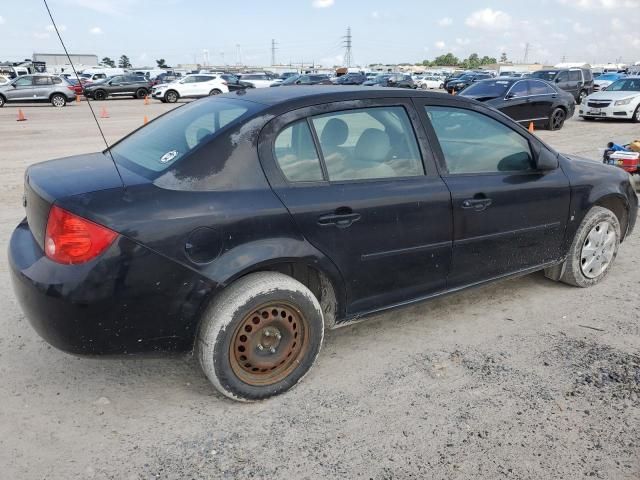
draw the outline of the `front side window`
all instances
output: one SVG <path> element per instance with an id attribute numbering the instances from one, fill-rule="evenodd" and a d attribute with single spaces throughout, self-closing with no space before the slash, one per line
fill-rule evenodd
<path id="1" fill-rule="evenodd" d="M 556 82 L 565 82 L 569 81 L 569 73 L 565 71 L 561 72 L 560 72 L 557 77 Z"/>
<path id="2" fill-rule="evenodd" d="M 115 84 L 123 82 L 124 78 L 123 76 L 115 76 L 111 78 L 111 83 Z"/>
<path id="3" fill-rule="evenodd" d="M 274 146 L 274 151 L 277 162 L 284 175 L 289 181 L 296 182 L 320 181 L 324 179 L 320 163 L 310 129 L 306 120 L 301 120 L 288 126 L 282 130 L 276 139 Z"/>
<path id="4" fill-rule="evenodd" d="M 404 107 L 390 106 L 336 112 L 313 117 L 312 122 L 317 134 L 330 181 L 340 181 L 417 176 L 424 174 L 421 158 L 414 132 Z"/>
<path id="5" fill-rule="evenodd" d="M 17 79 L 13 84 L 17 87 L 22 87 L 31 86 L 32 84 L 32 78 L 30 77 L 24 77 Z"/>
<path id="6" fill-rule="evenodd" d="M 185 84 L 193 83 L 197 82 L 197 80 L 196 76 L 188 76 L 190 77 L 187 77 L 181 82 Z"/>
<path id="7" fill-rule="evenodd" d="M 197 147 L 215 136 L 221 129 L 230 124 L 236 122 L 247 113 L 249 109 L 246 103 L 228 99 L 218 99 L 214 102 L 193 102 L 173 111 L 169 114 L 159 118 L 125 138 L 111 148 L 114 157 L 117 162 L 136 171 L 142 170 L 142 174 L 151 174 L 165 170 L 188 154 Z"/>
<path id="8" fill-rule="evenodd" d="M 501 123 L 483 114 L 474 111 L 458 108 L 450 107 L 428 106 L 426 110 L 439 142 L 448 171 L 452 174 L 492 173 L 503 172 L 528 171 L 533 169 L 533 158 L 528 141 L 515 131 Z"/>
<path id="9" fill-rule="evenodd" d="M 582 79 L 581 72 L 578 70 L 573 70 L 569 71 L 569 80 L 572 81 L 581 81 Z"/>

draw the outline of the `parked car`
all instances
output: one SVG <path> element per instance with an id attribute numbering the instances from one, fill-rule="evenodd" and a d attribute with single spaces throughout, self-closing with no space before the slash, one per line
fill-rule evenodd
<path id="1" fill-rule="evenodd" d="M 148 95 L 151 89 L 149 81 L 143 76 L 137 75 L 126 74 L 122 75 L 116 75 L 103 80 L 84 85 L 84 96 L 98 100 L 104 100 L 111 96 L 131 96 L 138 99 L 143 98 Z"/>
<path id="2" fill-rule="evenodd" d="M 598 118 L 628 119 L 634 122 L 640 122 L 640 76 L 633 76 L 624 78 L 616 81 L 608 86 L 606 90 L 594 93 L 588 96 L 584 104 L 580 106 L 579 112 L 579 116 L 586 120 L 592 120 Z"/>
<path id="3" fill-rule="evenodd" d="M 273 80 L 273 83 L 280 83 L 293 76 L 297 76 L 299 74 L 296 72 L 285 72 L 283 73 Z"/>
<path id="4" fill-rule="evenodd" d="M 307 373 L 319 353 L 325 330 L 368 315 L 494 281 L 542 270 L 549 278 L 580 287 L 594 286 L 610 272 L 620 243 L 633 232 L 639 204 L 626 171 L 557 152 L 498 111 L 470 99 L 412 90 L 330 86 L 251 90 L 193 102 L 159 117 L 104 151 L 31 165 L 25 175 L 26 218 L 15 228 L 9 243 L 9 263 L 15 294 L 31 325 L 53 346 L 77 354 L 117 354 L 159 350 L 194 351 L 206 375 L 222 394 L 240 401 L 260 400 L 287 391 Z"/>
<path id="5" fill-rule="evenodd" d="M 622 78 L 626 77 L 626 74 L 620 73 L 606 73 L 601 75 L 594 80 L 594 87 L 593 91 L 595 92 L 600 91 L 605 89 L 614 82 Z"/>
<path id="6" fill-rule="evenodd" d="M 414 78 L 415 85 L 416 83 L 417 88 L 426 89 L 444 89 L 444 81 L 438 77 L 432 76 L 418 76 Z"/>
<path id="7" fill-rule="evenodd" d="M 79 74 L 80 79 L 84 81 L 85 85 L 87 83 L 91 83 L 106 80 L 108 77 L 106 73 L 82 73 L 84 74 Z M 71 74 L 70 78 L 73 76 Z"/>
<path id="8" fill-rule="evenodd" d="M 336 79 L 334 83 L 338 85 L 359 85 L 363 84 L 366 80 L 366 76 L 361 73 L 348 73 L 341 76 Z"/>
<path id="9" fill-rule="evenodd" d="M 150 86 L 152 87 L 163 84 L 171 83 L 182 78 L 182 76 L 178 74 L 174 73 L 166 73 L 166 72 L 156 76 L 156 77 L 150 80 Z"/>
<path id="10" fill-rule="evenodd" d="M 56 107 L 61 107 L 65 106 L 67 102 L 75 99 L 75 87 L 59 76 L 42 74 L 20 76 L 11 81 L 0 86 L 0 107 L 4 107 L 5 103 L 16 102 L 49 102 Z"/>
<path id="11" fill-rule="evenodd" d="M 270 75 L 265 73 L 247 73 L 239 76 L 240 80 L 244 82 L 252 84 L 254 88 L 265 88 L 270 86 L 274 82 L 274 78 Z"/>
<path id="12" fill-rule="evenodd" d="M 446 83 L 446 88 L 447 92 L 451 93 L 455 93 L 459 92 L 463 90 L 473 83 L 481 80 L 493 78 L 490 74 L 482 73 L 469 73 L 462 76 L 456 79 L 451 80 Z"/>
<path id="13" fill-rule="evenodd" d="M 445 78 L 444 84 L 444 88 L 448 91 L 448 86 L 449 82 L 455 81 L 462 77 L 462 76 L 467 74 L 471 72 L 463 71 L 457 71 L 452 73 Z"/>
<path id="14" fill-rule="evenodd" d="M 289 77 L 284 81 L 280 83 L 275 83 L 271 85 L 271 87 L 290 86 L 297 86 L 320 85 L 332 85 L 332 83 L 328 76 L 324 74 L 304 74 Z"/>
<path id="15" fill-rule="evenodd" d="M 572 95 L 560 89 L 554 84 L 536 79 L 507 78 L 500 77 L 493 79 L 482 80 L 472 84 L 459 95 L 481 101 L 499 110 L 517 122 L 527 125 L 531 122 L 538 126 L 543 126 L 551 130 L 558 130 L 562 128 L 566 119 L 573 116 L 575 109 L 575 101 Z"/>
<path id="16" fill-rule="evenodd" d="M 586 68 L 571 68 L 567 69 L 549 69 L 539 70 L 531 73 L 529 77 L 545 80 L 549 82 L 557 84 L 558 87 L 572 94 L 577 104 L 581 104 L 587 96 L 594 92 L 594 83 L 593 77 L 590 69 Z"/>
<path id="17" fill-rule="evenodd" d="M 365 86 L 385 87 L 406 88 L 415 89 L 416 85 L 410 75 L 408 75 L 397 73 L 392 73 L 388 74 L 382 74 L 378 75 L 372 80 L 367 81 L 362 84 Z"/>
<path id="18" fill-rule="evenodd" d="M 244 90 L 248 88 L 256 88 L 250 83 L 241 81 L 236 75 L 224 73 L 218 76 L 227 83 L 228 90 L 231 92 L 240 90 Z"/>
<path id="19" fill-rule="evenodd" d="M 65 81 L 69 83 L 73 87 L 75 95 L 83 95 L 83 91 L 84 89 L 83 85 L 77 78 L 67 77 L 63 77 Z"/>
<path id="20" fill-rule="evenodd" d="M 151 93 L 152 97 L 163 102 L 173 103 L 177 102 L 179 98 L 198 98 L 230 92 L 227 82 L 224 79 L 217 75 L 195 74 L 191 74 L 169 84 L 163 84 L 153 87 Z"/>

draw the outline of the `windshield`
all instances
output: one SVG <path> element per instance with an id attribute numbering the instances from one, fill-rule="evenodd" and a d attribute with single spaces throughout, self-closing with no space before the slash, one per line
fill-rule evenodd
<path id="1" fill-rule="evenodd" d="M 621 75 L 617 74 L 603 74 L 605 75 L 600 75 L 598 78 L 598 80 L 609 80 L 613 81 L 619 79 Z"/>
<path id="2" fill-rule="evenodd" d="M 300 77 L 300 75 L 294 75 L 289 77 L 281 83 L 283 84 L 281 85 L 285 85 L 294 84 Z"/>
<path id="3" fill-rule="evenodd" d="M 457 80 L 462 81 L 472 80 L 475 77 L 472 75 L 463 75 L 459 77 L 458 76 Z"/>
<path id="4" fill-rule="evenodd" d="M 372 80 L 376 83 L 384 83 L 392 76 L 388 75 L 378 75 Z"/>
<path id="5" fill-rule="evenodd" d="M 111 148 L 115 161 L 130 169 L 145 175 L 164 171 L 202 144 L 214 137 L 224 127 L 238 120 L 249 111 L 247 102 L 230 99 L 215 98 L 192 102 L 172 111 L 126 137 Z"/>
<path id="6" fill-rule="evenodd" d="M 639 78 L 625 79 L 618 80 L 607 87 L 606 92 L 614 91 L 640 91 L 640 76 Z"/>
<path id="7" fill-rule="evenodd" d="M 538 71 L 530 74 L 531 77 L 536 78 L 542 79 L 548 81 L 553 81 L 558 72 L 556 71 Z"/>
<path id="8" fill-rule="evenodd" d="M 492 97 L 494 98 L 504 96 L 511 82 L 504 80 L 485 80 L 487 81 L 478 82 L 473 84 L 463 91 L 465 96 L 488 97 Z"/>

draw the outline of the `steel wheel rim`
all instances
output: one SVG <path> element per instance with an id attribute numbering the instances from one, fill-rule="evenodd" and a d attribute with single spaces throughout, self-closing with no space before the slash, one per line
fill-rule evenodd
<path id="1" fill-rule="evenodd" d="M 552 121 L 553 123 L 553 129 L 557 129 L 561 127 L 564 121 L 564 112 L 561 110 L 557 110 L 553 115 Z"/>
<path id="2" fill-rule="evenodd" d="M 265 386 L 275 384 L 283 380 L 293 372 L 301 362 L 308 349 L 309 341 L 309 331 L 308 324 L 302 313 L 292 305 L 285 302 L 272 302 L 261 306 L 247 314 L 242 320 L 233 335 L 229 349 L 229 358 L 231 367 L 236 376 L 246 384 L 254 386 Z"/>
<path id="3" fill-rule="evenodd" d="M 610 266 L 614 254 L 616 243 L 616 233 L 612 224 L 607 221 L 603 221 L 594 226 L 590 231 L 582 245 L 580 262 L 582 274 L 588 278 L 595 278 L 601 275 Z"/>

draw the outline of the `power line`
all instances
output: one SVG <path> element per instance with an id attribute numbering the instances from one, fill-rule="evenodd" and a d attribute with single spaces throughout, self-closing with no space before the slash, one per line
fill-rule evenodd
<path id="1" fill-rule="evenodd" d="M 344 38 L 343 45 L 345 48 L 344 60 L 344 64 L 348 67 L 350 67 L 352 62 L 352 39 L 351 28 L 350 25 L 347 29 L 347 34 Z"/>

